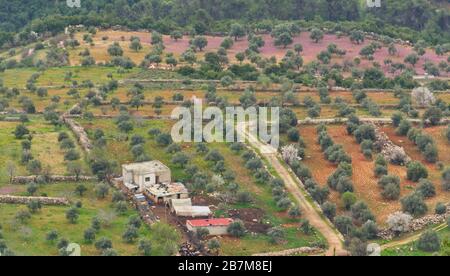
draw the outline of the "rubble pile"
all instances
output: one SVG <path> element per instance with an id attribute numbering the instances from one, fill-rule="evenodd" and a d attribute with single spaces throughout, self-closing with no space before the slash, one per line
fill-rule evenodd
<path id="1" fill-rule="evenodd" d="M 375 130 L 376 140 L 373 146 L 380 151 L 382 155 L 386 158 L 387 161 L 393 164 L 400 165 L 404 166 L 405 165 L 412 160 L 406 153 L 403 147 L 396 145 L 390 140 L 388 136 L 375 125 L 374 126 Z"/>
<path id="2" fill-rule="evenodd" d="M 187 242 L 186 242 L 182 244 L 179 251 L 180 256 L 200 256 L 200 252 L 196 250 L 196 249 L 191 243 Z"/>

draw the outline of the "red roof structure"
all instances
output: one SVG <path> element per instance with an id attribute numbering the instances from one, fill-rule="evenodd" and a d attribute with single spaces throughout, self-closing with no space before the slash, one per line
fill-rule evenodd
<path id="1" fill-rule="evenodd" d="M 193 227 L 205 227 L 224 226 L 229 226 L 233 221 L 233 219 L 227 218 L 221 218 L 217 219 L 211 219 L 193 220 L 189 220 L 188 219 L 187 224 L 189 224 Z"/>

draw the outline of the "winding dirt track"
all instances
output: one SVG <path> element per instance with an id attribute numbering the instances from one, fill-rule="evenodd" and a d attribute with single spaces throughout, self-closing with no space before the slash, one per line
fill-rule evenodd
<path id="1" fill-rule="evenodd" d="M 245 132 L 251 146 L 259 151 L 260 155 L 267 160 L 270 165 L 276 170 L 279 175 L 285 182 L 287 191 L 292 194 L 302 211 L 302 217 L 308 220 L 314 228 L 315 228 L 324 236 L 328 243 L 329 247 L 325 254 L 327 256 L 346 256 L 350 254 L 345 250 L 343 246 L 343 237 L 330 225 L 325 221 L 311 203 L 305 198 L 304 191 L 301 189 L 302 183 L 298 183 L 298 180 L 293 177 L 279 159 L 277 151 L 272 147 L 259 141 L 259 140 Z M 241 128 L 239 131 L 243 131 Z"/>

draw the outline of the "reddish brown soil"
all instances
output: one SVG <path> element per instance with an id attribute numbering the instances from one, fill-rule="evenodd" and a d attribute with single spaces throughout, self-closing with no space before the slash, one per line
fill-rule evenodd
<path id="1" fill-rule="evenodd" d="M 437 196 L 426 200 L 429 209 L 429 213 L 433 213 L 436 203 L 441 202 L 448 202 L 450 199 L 450 192 L 444 191 L 441 184 L 441 171 L 438 169 L 436 164 L 431 164 L 426 162 L 416 145 L 407 139 L 407 137 L 399 136 L 395 133 L 395 129 L 391 126 L 388 126 L 381 129 L 386 132 L 392 141 L 396 144 L 404 147 L 408 155 L 415 160 L 421 161 L 427 168 L 429 172 L 429 178 L 434 184 L 436 188 Z M 445 126 L 437 126 L 439 127 L 426 128 L 424 131 L 430 134 L 435 139 L 439 152 L 439 161 L 443 163 L 446 168 L 450 165 L 450 145 L 444 135 Z M 416 184 L 411 184 L 412 186 L 416 186 Z"/>
<path id="2" fill-rule="evenodd" d="M 242 220 L 244 223 L 248 231 L 256 233 L 266 233 L 270 226 L 261 222 L 264 216 L 265 215 L 263 210 L 255 208 L 247 208 L 245 209 L 234 209 L 229 211 L 228 214 L 230 218 Z"/>
<path id="3" fill-rule="evenodd" d="M 339 38 L 335 35 L 329 34 L 325 35 L 323 40 L 318 43 L 314 43 L 309 37 L 311 33 L 305 32 L 294 38 L 294 43 L 286 48 L 274 46 L 274 39 L 269 35 L 264 35 L 265 42 L 265 46 L 260 49 L 261 55 L 265 57 L 270 57 L 275 56 L 279 60 L 284 56 L 287 50 L 292 50 L 294 45 L 298 43 L 302 44 L 304 49 L 302 56 L 306 63 L 313 61 L 321 51 L 325 50 L 330 43 L 336 44 L 338 48 L 346 50 L 347 54 L 343 57 L 338 58 L 334 56 L 332 63 L 342 63 L 346 60 L 352 61 L 356 57 L 358 57 L 361 49 L 371 43 L 369 39 L 359 45 L 352 43 L 348 37 L 343 37 Z M 395 56 L 388 55 L 388 48 L 384 47 L 375 53 L 373 61 L 366 60 L 362 60 L 360 67 L 364 68 L 371 67 L 373 62 L 377 62 L 381 65 L 386 74 L 389 68 L 384 66 L 384 60 L 388 58 L 395 62 L 404 62 L 405 57 L 414 51 L 411 47 L 397 45 L 398 54 Z M 114 41 L 122 41 L 122 35 L 128 42 L 131 36 L 139 36 L 145 47 L 150 47 L 151 34 L 147 32 L 130 32 L 104 31 L 97 34 L 98 37 L 109 36 L 108 44 Z M 168 36 L 163 37 L 166 52 L 171 52 L 178 56 L 188 49 L 190 37 L 186 36 L 177 41 L 173 40 Z M 446 61 L 447 56 L 437 56 L 432 49 L 428 49 L 425 55 L 421 57 L 415 68 L 418 74 L 424 74 L 423 65 L 427 60 L 437 64 L 441 61 Z M 236 42 L 229 51 L 229 58 L 234 62 L 236 53 L 245 51 L 249 45 L 246 37 Z M 214 37 L 208 36 L 208 45 L 203 53 L 209 51 L 214 51 L 219 49 L 220 45 L 224 38 L 222 37 Z"/>

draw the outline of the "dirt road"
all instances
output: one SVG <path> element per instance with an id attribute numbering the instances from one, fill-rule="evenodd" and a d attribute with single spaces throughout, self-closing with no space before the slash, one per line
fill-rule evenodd
<path id="1" fill-rule="evenodd" d="M 325 221 L 314 207 L 305 197 L 304 192 L 301 187 L 303 185 L 297 181 L 299 180 L 293 177 L 282 163 L 278 157 L 277 150 L 269 145 L 265 144 L 246 132 L 246 136 L 251 146 L 259 151 L 263 158 L 267 160 L 270 165 L 276 170 L 279 175 L 285 182 L 287 191 L 292 194 L 302 211 L 302 217 L 308 220 L 314 228 L 315 227 L 324 236 L 328 243 L 329 247 L 325 254 L 328 256 L 345 256 L 349 253 L 343 248 L 343 237 L 330 225 Z M 241 128 L 239 131 L 243 131 Z"/>

